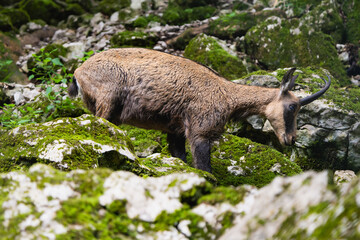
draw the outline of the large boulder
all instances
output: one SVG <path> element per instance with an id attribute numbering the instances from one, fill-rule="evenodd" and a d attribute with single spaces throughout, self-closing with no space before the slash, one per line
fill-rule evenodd
<path id="1" fill-rule="evenodd" d="M 251 28 L 262 21 L 271 16 L 285 17 L 285 13 L 277 9 L 270 9 L 266 10 L 260 11 L 254 14 L 252 11 L 240 12 L 241 13 L 233 12 L 228 14 L 222 15 L 218 18 L 210 23 L 207 32 L 207 34 L 218 37 L 222 39 L 235 39 L 236 37 L 240 37 L 245 36 L 246 32 Z"/>
<path id="2" fill-rule="evenodd" d="M 245 50 L 252 58 L 257 59 L 264 68 L 274 70 L 280 67 L 291 67 L 296 66 L 300 67 L 315 66 L 320 66 L 328 69 L 337 80 L 343 85 L 349 84 L 349 80 L 346 75 L 345 70 L 337 54 L 334 41 L 330 36 L 305 25 L 302 25 L 301 21 L 294 19 L 289 20 L 274 16 L 267 19 L 263 22 L 250 29 L 245 36 Z"/>
<path id="3" fill-rule="evenodd" d="M 1 148 L 0 160 L 1 172 L 6 172 L 15 169 L 26 169 L 35 163 L 45 163 L 60 169 L 66 170 L 79 169 L 87 169 L 99 167 L 109 167 L 115 169 L 133 168 L 137 166 L 141 168 L 137 161 L 137 157 L 133 152 L 133 148 L 130 141 L 121 130 L 117 129 L 114 125 L 102 119 L 89 115 L 84 115 L 77 118 L 62 118 L 52 121 L 44 123 L 24 125 L 4 132 L 0 135 L 0 150 Z"/>
<path id="4" fill-rule="evenodd" d="M 359 226 L 359 203 L 358 199 L 359 193 L 359 179 L 357 179 L 350 184 L 345 184 L 338 188 L 334 188 L 334 184 L 329 184 L 329 178 L 327 172 L 316 173 L 314 172 L 307 172 L 303 174 L 289 178 L 277 178 L 269 185 L 261 189 L 253 196 L 245 197 L 244 201 L 239 203 L 235 208 L 244 210 L 236 219 L 236 224 L 227 231 L 220 239 L 224 240 L 243 239 L 352 239 L 356 239 L 360 235 Z"/>

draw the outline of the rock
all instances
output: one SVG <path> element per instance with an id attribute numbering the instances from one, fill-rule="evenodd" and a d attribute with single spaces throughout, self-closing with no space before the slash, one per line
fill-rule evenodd
<path id="1" fill-rule="evenodd" d="M 151 33 L 147 33 L 139 31 L 124 31 L 116 34 L 110 39 L 111 45 L 113 47 L 151 47 L 151 48 L 155 45 L 158 40 L 158 38 L 155 34 Z"/>
<path id="2" fill-rule="evenodd" d="M 3 183 L 0 187 L 0 214 L 2 219 L 0 231 L 4 238 L 21 239 L 36 239 L 40 237 L 52 238 L 79 235 L 94 238 L 109 238 L 113 239 L 119 237 L 139 239 L 168 239 L 181 239 L 196 238 L 213 239 L 224 228 L 220 223 L 227 217 L 222 214 L 234 209 L 232 205 L 238 203 L 246 193 L 246 189 L 214 188 L 202 178 L 192 173 L 172 174 L 167 176 L 156 178 L 151 177 L 143 178 L 126 171 L 113 172 L 108 169 L 84 170 L 77 170 L 66 173 L 41 164 L 35 164 L 26 172 L 13 172 L 6 174 L 0 174 L 0 178 Z M 217 221 L 207 223 L 200 209 L 193 209 L 200 197 L 205 197 L 200 202 L 204 205 L 210 206 L 214 205 L 214 211 Z M 210 224 L 215 224 L 220 228 L 216 230 Z M 217 200 L 226 195 L 227 199 Z"/>
<path id="3" fill-rule="evenodd" d="M 13 97 L 14 97 L 15 104 L 18 105 L 23 104 L 25 101 L 25 99 L 22 93 L 20 92 L 15 92 L 15 93 Z"/>
<path id="4" fill-rule="evenodd" d="M 161 177 L 140 177 L 130 172 L 105 169 L 76 170 L 64 172 L 42 164 L 34 164 L 27 172 L 17 171 L 0 174 L 0 201 L 1 233 L 3 238 L 20 239 L 36 239 L 41 237 L 52 239 L 73 236 L 86 236 L 86 238 L 105 238 L 114 239 L 119 237 L 134 239 L 289 239 L 297 238 L 310 239 L 324 238 L 329 239 L 354 239 L 360 234 L 358 224 L 360 217 L 358 212 L 359 178 L 354 179 L 351 183 L 336 186 L 332 185 L 327 172 L 307 172 L 291 177 L 278 177 L 266 186 L 260 189 L 248 186 L 235 187 L 215 187 L 194 173 L 176 173 Z"/>
<path id="5" fill-rule="evenodd" d="M 347 170 L 336 170 L 334 174 L 334 182 L 338 185 L 349 182 L 357 178 L 357 177 L 354 172 L 355 171 Z"/>
<path id="6" fill-rule="evenodd" d="M 193 38 L 190 42 L 185 49 L 184 56 L 195 61 L 203 64 L 210 67 L 215 70 L 219 72 L 219 74 L 228 79 L 235 79 L 247 73 L 246 69 L 241 60 L 236 56 L 232 55 L 233 51 L 229 49 L 222 44 L 218 40 L 213 37 L 208 36 L 204 34 L 200 34 Z"/>
<path id="7" fill-rule="evenodd" d="M 213 174 L 221 185 L 231 185 L 236 186 L 246 184 L 254 185 L 260 187 L 269 183 L 277 176 L 291 176 L 300 173 L 301 171 L 300 167 L 286 158 L 279 152 L 267 146 L 256 143 L 244 138 L 241 138 L 233 135 L 225 134 L 219 141 L 215 142 L 211 154 L 211 162 L 213 170 Z"/>
<path id="8" fill-rule="evenodd" d="M 333 41 L 329 36 L 308 26 L 303 26 L 299 20 L 288 20 L 273 16 L 268 18 L 263 22 L 257 25 L 247 32 L 245 36 L 245 48 L 247 54 L 258 60 L 260 64 L 266 66 L 266 68 L 274 70 L 279 67 L 289 67 L 296 66 L 301 67 L 306 67 L 310 65 L 319 66 L 329 69 L 331 73 L 342 85 L 346 85 L 349 81 L 347 77 L 344 69 L 338 57 Z"/>
<path id="9" fill-rule="evenodd" d="M 63 45 L 68 51 L 66 58 L 71 59 L 78 59 L 83 57 L 84 56 L 85 48 L 85 44 L 81 42 L 73 42 L 71 43 L 67 43 Z"/>
<path id="10" fill-rule="evenodd" d="M 1 135 L 1 147 L 3 155 L 0 156 L 1 167 L 0 172 L 9 171 L 13 169 L 23 168 L 27 168 L 36 162 L 47 163 L 57 168 L 66 170 L 94 168 L 100 166 L 106 166 L 115 168 L 119 168 L 131 165 L 137 166 L 136 157 L 132 150 L 131 144 L 122 131 L 118 129 L 113 125 L 105 120 L 88 115 L 84 115 L 78 118 L 64 118 L 40 124 L 28 125 L 22 126 L 9 130 L 7 134 Z M 102 135 L 101 140 L 98 136 Z"/>
<path id="11" fill-rule="evenodd" d="M 358 45 L 359 44 L 360 34 L 360 29 L 359 29 L 357 24 L 360 20 L 360 16 L 359 11 L 360 13 L 360 3 L 354 0 L 351 0 L 341 5 L 341 9 L 346 17 L 347 20 L 345 24 L 346 30 L 346 35 L 348 38 L 348 42 Z"/>
<path id="12" fill-rule="evenodd" d="M 274 16 L 285 17 L 285 13 L 277 9 L 271 9 L 259 12 L 255 14 L 250 11 L 242 12 L 239 13 L 233 12 L 232 13 L 220 16 L 219 18 L 211 22 L 208 29 L 206 33 L 210 35 L 218 37 L 222 39 L 234 39 L 237 37 L 245 36 L 246 33 L 250 28 L 263 21 L 267 18 L 274 15 Z"/>
<path id="13" fill-rule="evenodd" d="M 330 202 L 336 201 L 337 197 L 331 190 L 328 190 L 328 176 L 326 172 L 320 173 L 309 172 L 289 178 L 277 178 L 269 185 L 261 189 L 256 193 L 245 198 L 243 202 L 239 203 L 236 207 L 243 210 L 243 214 L 237 217 L 235 226 L 229 229 L 220 239 L 271 239 L 277 236 L 286 239 L 290 239 L 296 234 L 301 234 L 302 238 L 309 238 L 312 234 L 316 234 L 315 229 L 326 223 L 325 216 L 319 212 L 311 212 L 310 208 L 320 207 L 323 203 L 324 207 L 328 206 Z M 325 233 L 331 236 L 332 231 Z M 317 222 L 315 226 L 311 224 Z M 289 218 L 293 219 L 289 222 Z M 319 216 L 321 214 L 324 218 Z"/>

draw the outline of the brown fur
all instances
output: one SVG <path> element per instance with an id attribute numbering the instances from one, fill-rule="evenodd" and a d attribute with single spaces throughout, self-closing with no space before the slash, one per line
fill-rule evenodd
<path id="1" fill-rule="evenodd" d="M 182 140 L 185 136 L 190 141 L 195 167 L 211 172 L 209 144 L 223 133 L 225 124 L 232 118 L 244 118 L 251 115 L 258 114 L 268 118 L 282 144 L 290 144 L 294 141 L 296 128 L 296 115 L 300 107 L 298 99 L 286 89 L 284 90 L 241 85 L 226 80 L 210 69 L 187 59 L 152 50 L 133 48 L 113 49 L 99 53 L 91 57 L 80 67 L 76 70 L 74 75 L 79 85 L 86 105 L 95 115 L 106 119 L 117 124 L 125 123 L 148 129 L 157 129 L 169 134 L 170 151 L 175 155 L 184 159 Z M 284 103 L 288 104 L 295 103 L 297 108 L 294 114 L 294 129 L 290 133 L 285 131 L 284 112 Z"/>

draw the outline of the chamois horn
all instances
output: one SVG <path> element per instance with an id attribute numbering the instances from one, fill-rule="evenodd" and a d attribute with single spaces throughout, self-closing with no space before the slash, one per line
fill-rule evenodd
<path id="1" fill-rule="evenodd" d="M 319 98 L 321 96 L 327 91 L 331 84 L 331 79 L 327 74 L 326 76 L 328 77 L 328 81 L 321 77 L 322 81 L 323 79 L 325 83 L 325 86 L 319 91 L 315 93 L 314 94 L 301 99 L 300 98 L 300 102 L 301 106 L 307 105 L 308 104 Z"/>

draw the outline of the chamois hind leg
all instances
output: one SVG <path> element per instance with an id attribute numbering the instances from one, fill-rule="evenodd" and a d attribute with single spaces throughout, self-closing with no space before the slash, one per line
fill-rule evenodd
<path id="1" fill-rule="evenodd" d="M 210 155 L 211 145 L 209 140 L 201 137 L 193 138 L 190 137 L 189 140 L 190 140 L 192 156 L 193 156 L 194 167 L 198 169 L 206 171 L 210 173 L 211 173 L 211 168 Z"/>
<path id="2" fill-rule="evenodd" d="M 167 136 L 167 140 L 169 144 L 169 149 L 172 156 L 175 157 L 179 158 L 185 162 L 186 162 L 186 155 L 185 144 L 186 138 L 183 136 L 175 134 L 172 134 L 168 133 Z"/>

